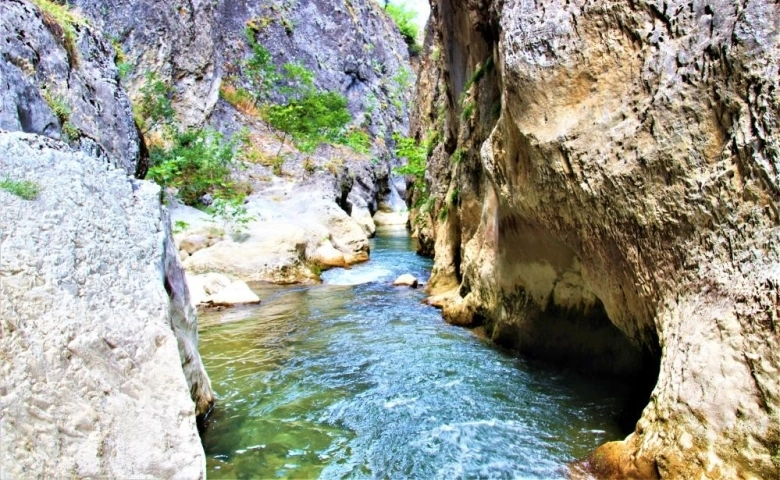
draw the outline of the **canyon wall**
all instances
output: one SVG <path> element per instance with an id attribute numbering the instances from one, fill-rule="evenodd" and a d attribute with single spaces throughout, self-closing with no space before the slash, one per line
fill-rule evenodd
<path id="1" fill-rule="evenodd" d="M 196 414 L 204 414 L 215 400 L 197 351 L 197 326 L 175 248 L 171 249 L 167 213 L 160 203 L 160 188 L 152 183 L 130 179 L 121 169 L 107 168 L 103 160 L 74 150 L 62 142 L 32 134 L 0 132 L 0 169 L 10 178 L 33 182 L 41 189 L 36 199 L 24 199 L 0 189 L 3 213 L 0 235 L 0 422 L 0 476 L 6 478 L 59 477 L 114 477 L 203 478 L 205 459 L 195 421 Z"/>
<path id="2" fill-rule="evenodd" d="M 657 384 L 634 432 L 623 441 L 605 445 L 579 466 L 604 477 L 776 478 L 780 471 L 780 367 L 778 203 L 780 192 L 778 79 L 780 4 L 766 0 L 669 2 L 435 0 L 413 124 L 416 139 L 428 142 L 427 190 L 413 192 L 418 207 L 414 224 L 423 250 L 436 251 L 430 302 L 442 307 L 445 318 L 456 325 L 483 326 L 492 339 L 532 355 L 568 362 L 587 370 L 632 375 L 658 368 Z"/>
<path id="3" fill-rule="evenodd" d="M 302 0 L 294 2 L 278 0 L 268 2 L 239 0 L 213 1 L 153 0 L 113 2 L 109 9 L 102 0 L 75 0 L 70 3 L 114 41 L 125 63 L 132 67 L 122 81 L 134 97 L 138 98 L 150 72 L 173 88 L 172 102 L 178 125 L 186 127 L 210 126 L 230 136 L 245 127 L 253 136 L 268 133 L 256 120 L 238 115 L 234 106 L 220 98 L 220 89 L 226 85 L 253 90 L 244 67 L 252 52 L 246 37 L 248 32 L 270 53 L 272 62 L 279 67 L 287 63 L 302 65 L 314 74 L 316 88 L 342 93 L 347 99 L 354 126 L 364 128 L 372 138 L 371 156 L 377 160 L 353 172 L 358 179 L 350 196 L 350 202 L 375 214 L 379 200 L 403 208 L 404 182 L 390 171 L 401 162 L 393 153 L 394 133 L 408 131 L 408 104 L 412 98 L 414 77 L 409 61 L 408 49 L 395 25 L 374 0 Z"/>
<path id="4" fill-rule="evenodd" d="M 0 478 L 55 477 L 204 477 L 205 461 L 196 426 L 196 416 L 206 414 L 215 400 L 198 352 L 197 317 L 192 306 L 159 187 L 133 178 L 146 172 L 148 160 L 114 62 L 115 50 L 102 34 L 76 13 L 65 19 L 23 0 L 11 0 L 0 3 L 0 41 L 3 45 L 0 66 L 0 194 L 0 364 Z"/>
<path id="5" fill-rule="evenodd" d="M 65 140 L 84 152 L 101 156 L 132 174 L 145 173 L 146 161 L 133 118 L 130 100 L 120 84 L 111 44 L 82 17 L 74 16 L 72 26 L 63 26 L 61 21 L 25 0 L 10 0 L 0 3 L 0 41 L 2 56 L 0 63 L 0 129 L 28 132 Z"/>

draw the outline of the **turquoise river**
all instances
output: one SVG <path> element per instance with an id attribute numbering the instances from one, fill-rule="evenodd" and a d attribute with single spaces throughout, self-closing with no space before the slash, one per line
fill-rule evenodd
<path id="1" fill-rule="evenodd" d="M 414 254 L 414 241 L 404 231 L 383 233 L 373 240 L 371 261 L 349 269 L 324 272 L 322 285 L 285 287 L 253 286 L 263 300 L 260 305 L 201 314 L 200 348 L 219 400 L 202 433 L 209 478 L 546 478 L 565 478 L 569 462 L 580 459 L 601 443 L 624 437 L 630 388 L 616 381 L 597 379 L 515 355 L 498 348 L 468 330 L 446 325 L 436 309 L 422 304 L 425 291 L 391 286 L 393 278 L 408 272 L 424 280 L 428 277 L 431 262 Z"/>

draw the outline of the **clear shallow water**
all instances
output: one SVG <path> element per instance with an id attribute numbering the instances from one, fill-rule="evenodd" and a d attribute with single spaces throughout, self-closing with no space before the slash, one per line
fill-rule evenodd
<path id="1" fill-rule="evenodd" d="M 567 463 L 582 457 L 603 442 L 625 436 L 617 423 L 628 395 L 627 388 L 613 382 L 594 380 L 503 352 L 466 330 L 444 324 L 437 309 L 420 304 L 424 292 L 389 285 L 396 276 L 407 272 L 426 280 L 431 262 L 414 254 L 414 241 L 404 236 L 382 236 L 373 241 L 371 261 L 350 270 L 332 270 L 323 275 L 325 284 L 311 287 L 258 287 L 262 305 L 201 315 L 200 349 L 219 399 L 202 435 L 209 478 L 565 478 Z"/>

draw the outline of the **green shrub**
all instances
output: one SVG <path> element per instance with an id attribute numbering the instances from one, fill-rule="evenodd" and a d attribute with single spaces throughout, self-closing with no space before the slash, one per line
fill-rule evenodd
<path id="1" fill-rule="evenodd" d="M 449 209 L 449 205 L 448 204 L 444 204 L 440 210 L 438 215 L 439 221 L 444 222 L 446 222 L 448 218 Z"/>
<path id="2" fill-rule="evenodd" d="M 460 193 L 458 188 L 455 188 L 450 194 L 449 199 L 449 203 L 454 206 L 457 204 L 460 198 Z"/>
<path id="3" fill-rule="evenodd" d="M 66 123 L 69 119 L 72 112 L 70 107 L 67 102 L 66 98 L 61 94 L 52 92 L 50 87 L 42 88 L 42 96 L 60 122 L 62 124 Z"/>
<path id="4" fill-rule="evenodd" d="M 152 165 L 147 176 L 163 187 L 170 187 L 178 189 L 178 196 L 185 204 L 192 205 L 196 204 L 199 198 L 208 193 L 224 198 L 235 198 L 236 194 L 233 182 L 230 179 L 230 169 L 234 162 L 234 143 L 225 140 L 223 135 L 216 131 L 205 129 L 193 129 L 183 132 L 172 132 L 171 144 L 170 148 L 154 147 L 150 149 Z"/>
<path id="5" fill-rule="evenodd" d="M 463 151 L 460 147 L 453 152 L 453 153 L 450 158 L 450 159 L 453 164 L 457 164 L 460 163 L 463 157 Z"/>
<path id="6" fill-rule="evenodd" d="M 464 92 L 468 92 L 472 86 L 478 83 L 484 77 L 487 72 L 491 71 L 494 66 L 494 62 L 492 54 L 481 66 L 477 68 L 473 74 L 469 78 L 464 86 Z"/>
<path id="7" fill-rule="evenodd" d="M 416 15 L 412 9 L 402 4 L 386 4 L 386 11 L 390 17 L 397 25 L 404 40 L 407 44 L 410 55 L 416 55 L 420 53 L 421 48 L 418 42 L 419 30 L 417 25 L 414 20 Z"/>
<path id="8" fill-rule="evenodd" d="M 37 184 L 30 181 L 23 181 L 11 180 L 8 176 L 6 178 L 0 181 L 0 189 L 4 190 L 12 194 L 25 200 L 34 200 L 40 195 L 41 187 Z"/>
<path id="9" fill-rule="evenodd" d="M 349 147 L 357 153 L 368 154 L 371 146 L 371 139 L 369 135 L 366 131 L 359 129 L 350 129 L 347 133 L 340 136 L 337 142 Z"/>
<path id="10" fill-rule="evenodd" d="M 275 84 L 280 78 L 277 69 L 269 52 L 266 48 L 257 42 L 255 38 L 255 31 L 248 27 L 245 31 L 245 37 L 252 51 L 251 57 L 244 64 L 244 70 L 252 86 L 256 102 L 260 102 L 268 98 Z"/>
<path id="11" fill-rule="evenodd" d="M 140 99 L 133 104 L 133 109 L 136 122 L 143 133 L 147 133 L 155 127 L 170 124 L 174 116 L 174 112 L 171 101 L 173 94 L 173 89 L 170 85 L 163 81 L 153 72 L 148 72 L 145 76 L 145 82 L 140 89 Z"/>
<path id="12" fill-rule="evenodd" d="M 298 149 L 304 152 L 312 152 L 322 142 L 343 143 L 359 151 L 367 151 L 370 144 L 361 133 L 344 132 L 346 125 L 352 120 L 345 97 L 339 93 L 319 90 L 314 86 L 314 73 L 303 65 L 292 63 L 283 64 L 280 74 L 268 50 L 256 41 L 254 29 L 248 28 L 244 32 L 252 52 L 251 56 L 243 65 L 252 85 L 255 105 L 261 105 L 257 112 L 273 127 L 281 132 L 278 158 L 287 140 L 291 138 Z M 246 90 L 233 87 L 221 89 L 223 97 L 232 104 L 246 113 L 251 113 L 246 103 Z M 272 96 L 284 98 L 282 101 L 268 102 Z M 274 171 L 281 171 L 281 165 L 274 165 Z"/>
<path id="13" fill-rule="evenodd" d="M 400 111 L 403 107 L 405 94 L 414 84 L 414 73 L 405 67 L 401 67 L 398 71 L 392 78 L 392 82 L 393 84 L 390 93 L 390 102 Z"/>
<path id="14" fill-rule="evenodd" d="M 78 138 L 80 134 L 79 130 L 70 122 L 70 118 L 72 111 L 64 95 L 52 92 L 51 87 L 42 88 L 42 96 L 60 122 L 61 130 L 63 137 L 67 142 Z"/>
<path id="15" fill-rule="evenodd" d="M 467 102 L 464 106 L 461 115 L 462 120 L 465 121 L 471 119 L 475 111 L 475 104 L 472 102 Z"/>
<path id="16" fill-rule="evenodd" d="M 401 158 L 406 158 L 407 162 L 406 164 L 393 170 L 395 174 L 404 175 L 408 175 L 414 177 L 414 190 L 419 193 L 418 199 L 415 205 L 417 208 L 428 201 L 428 193 L 424 178 L 426 169 L 427 151 L 426 141 L 421 145 L 411 138 L 401 136 L 397 134 L 393 136 L 396 142 L 396 155 Z"/>
<path id="17" fill-rule="evenodd" d="M 120 79 L 123 80 L 131 73 L 133 69 L 133 65 L 127 61 L 127 59 L 120 42 L 117 38 L 111 38 L 112 47 L 113 47 L 115 55 L 115 64 Z"/>
<path id="18" fill-rule="evenodd" d="M 273 104 L 266 107 L 266 119 L 274 127 L 292 137 L 297 147 L 303 152 L 312 152 L 321 143 L 325 141 L 336 141 L 346 125 L 351 119 L 351 115 L 348 110 L 346 98 L 339 93 L 316 91 L 312 89 L 303 94 L 300 99 L 292 99 L 285 104 Z"/>
<path id="19" fill-rule="evenodd" d="M 255 219 L 254 215 L 249 214 L 243 202 L 243 198 L 216 198 L 207 210 L 213 222 L 220 222 L 222 231 L 226 233 L 230 233 L 234 240 L 238 241 L 246 229 L 246 225 L 251 221 Z"/>
<path id="20" fill-rule="evenodd" d="M 189 223 L 185 221 L 181 220 L 177 220 L 174 224 L 173 229 L 173 233 L 176 234 L 181 233 L 185 231 L 189 228 Z"/>

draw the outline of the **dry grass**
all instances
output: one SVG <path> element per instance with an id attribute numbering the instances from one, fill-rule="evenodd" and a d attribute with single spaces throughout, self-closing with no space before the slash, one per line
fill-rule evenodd
<path id="1" fill-rule="evenodd" d="M 41 11 L 44 24 L 63 46 L 67 53 L 70 64 L 74 67 L 78 67 L 78 51 L 75 44 L 77 39 L 75 26 L 80 25 L 85 25 L 86 21 L 82 16 L 72 10 L 66 5 L 61 5 L 50 0 L 31 0 Z"/>
<path id="2" fill-rule="evenodd" d="M 251 93 L 247 90 L 242 88 L 238 88 L 228 83 L 223 83 L 220 88 L 220 97 L 230 104 L 239 111 L 247 115 L 258 117 L 260 116 L 260 112 Z"/>

